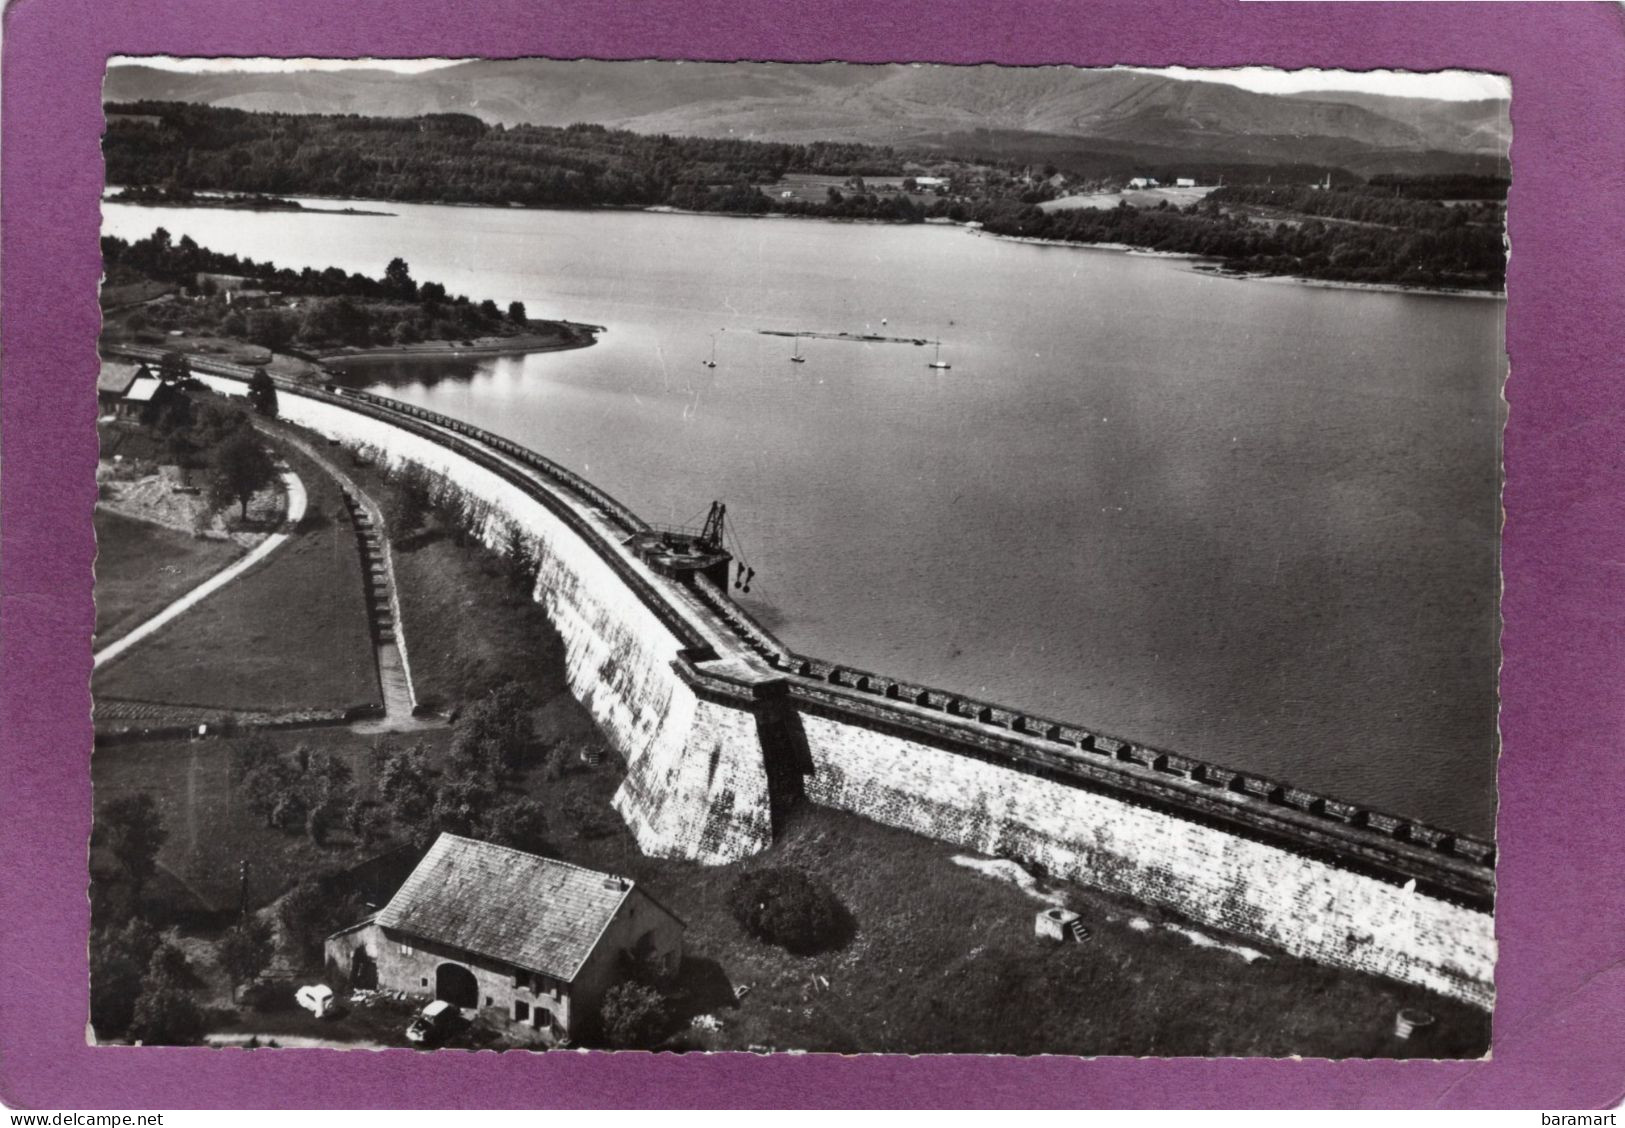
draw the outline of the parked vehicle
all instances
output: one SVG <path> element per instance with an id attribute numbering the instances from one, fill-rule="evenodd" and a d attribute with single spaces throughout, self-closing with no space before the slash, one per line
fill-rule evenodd
<path id="1" fill-rule="evenodd" d="M 319 1018 L 325 1017 L 332 1012 L 334 1001 L 334 992 L 324 984 L 301 986 L 297 991 L 295 997 L 298 1004 Z"/>
<path id="2" fill-rule="evenodd" d="M 437 1000 L 426 1005 L 409 1026 L 406 1032 L 407 1039 L 416 1044 L 432 1044 L 441 1040 L 452 1032 L 460 1022 L 461 1016 L 459 1009 L 447 1001 Z"/>

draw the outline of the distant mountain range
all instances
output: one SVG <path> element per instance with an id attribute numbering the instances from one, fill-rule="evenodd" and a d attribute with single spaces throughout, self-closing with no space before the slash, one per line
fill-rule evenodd
<path id="1" fill-rule="evenodd" d="M 1507 101 L 1454 102 L 1343 92 L 1269 96 L 1222 83 L 1183 80 L 1125 70 L 884 65 L 561 61 L 529 59 L 476 61 L 409 76 L 386 70 L 189 74 L 135 64 L 110 68 L 103 91 L 106 102 L 182 101 L 249 110 L 399 116 L 452 112 L 472 114 L 492 123 L 559 125 L 590 123 L 648 133 L 806 142 L 828 140 L 958 149 L 987 134 L 1026 139 L 1033 151 L 1063 156 L 1098 146 L 1120 154 L 1141 151 L 1161 164 L 1171 152 L 1207 162 L 1322 163 L 1361 172 L 1465 172 L 1506 174 L 1510 129 Z"/>

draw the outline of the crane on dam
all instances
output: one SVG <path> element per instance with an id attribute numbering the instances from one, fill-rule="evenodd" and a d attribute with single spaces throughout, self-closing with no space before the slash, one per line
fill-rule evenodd
<path id="1" fill-rule="evenodd" d="M 692 586 L 695 576 L 704 576 L 723 592 L 728 590 L 735 554 L 726 547 L 726 505 L 718 499 L 712 502 L 702 525 L 697 531 L 691 526 L 654 526 L 629 538 L 628 543 L 636 555 L 658 574 Z M 747 594 L 755 571 L 741 562 L 732 586 Z"/>

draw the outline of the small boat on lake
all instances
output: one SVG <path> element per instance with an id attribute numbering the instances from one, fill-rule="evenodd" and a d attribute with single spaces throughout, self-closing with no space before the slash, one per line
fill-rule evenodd
<path id="1" fill-rule="evenodd" d="M 951 365 L 947 362 L 943 362 L 940 357 L 940 340 L 935 342 L 935 359 L 928 364 L 928 368 L 939 370 L 946 370 L 951 369 Z"/>
<path id="2" fill-rule="evenodd" d="M 792 357 L 789 359 L 794 363 L 805 363 L 806 358 L 800 355 L 799 350 L 799 336 L 795 340 L 795 348 Z"/>

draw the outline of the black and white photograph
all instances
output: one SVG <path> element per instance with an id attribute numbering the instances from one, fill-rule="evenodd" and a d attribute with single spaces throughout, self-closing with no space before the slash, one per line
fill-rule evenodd
<path id="1" fill-rule="evenodd" d="M 112 57 L 105 72 L 97 464 L 89 1041 L 96 1046 L 1483 1059 L 1494 1013 L 1500 555 L 1511 83 L 1484 72 L 573 60 Z"/>

